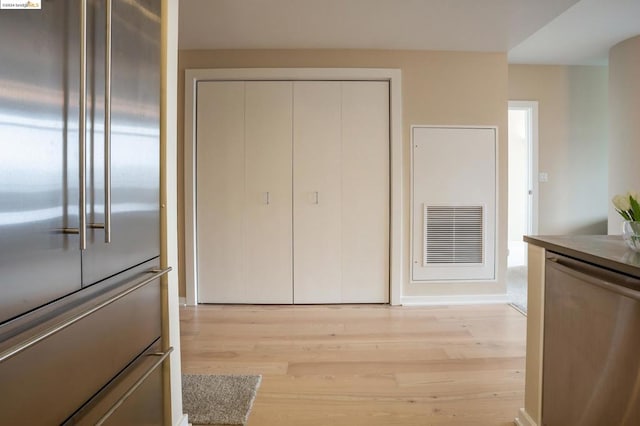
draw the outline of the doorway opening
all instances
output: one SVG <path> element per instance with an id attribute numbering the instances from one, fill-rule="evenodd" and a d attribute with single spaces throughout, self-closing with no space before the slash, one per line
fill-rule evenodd
<path id="1" fill-rule="evenodd" d="M 507 293 L 510 303 L 526 314 L 527 308 L 527 244 L 523 242 L 523 236 L 537 234 L 537 203 L 538 197 L 537 174 L 537 138 L 538 124 L 537 120 L 538 104 L 534 101 L 510 101 L 508 111 L 508 200 L 508 250 Z"/>

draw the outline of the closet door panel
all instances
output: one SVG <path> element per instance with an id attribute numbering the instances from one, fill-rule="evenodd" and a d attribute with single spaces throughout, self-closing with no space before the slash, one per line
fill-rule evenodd
<path id="1" fill-rule="evenodd" d="M 294 284 L 294 303 L 339 303 L 341 299 L 341 171 L 341 82 L 294 82 Z"/>
<path id="2" fill-rule="evenodd" d="M 245 209 L 246 213 L 245 232 L 246 243 L 245 272 L 247 291 L 243 300 L 246 303 L 293 303 L 292 274 L 292 82 L 247 82 L 245 98 L 246 105 L 245 112 Z"/>
<path id="3" fill-rule="evenodd" d="M 245 276 L 244 272 L 245 254 L 245 199 L 244 194 L 245 176 L 244 121 L 244 82 L 200 82 L 198 86 L 197 107 L 197 145 L 196 150 L 197 204 L 198 303 L 227 303 L 240 301 L 245 293 Z"/>
<path id="4" fill-rule="evenodd" d="M 389 299 L 389 91 L 388 82 L 342 82 L 342 89 L 342 276 L 342 303 L 387 303 Z"/>

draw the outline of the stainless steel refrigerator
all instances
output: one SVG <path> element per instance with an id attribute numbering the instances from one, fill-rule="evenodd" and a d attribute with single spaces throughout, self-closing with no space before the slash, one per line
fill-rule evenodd
<path id="1" fill-rule="evenodd" d="M 41 10 L 0 10 L 0 424 L 163 424 L 161 364 L 170 351 L 161 341 L 161 275 L 159 253 L 160 0 L 43 0 Z"/>

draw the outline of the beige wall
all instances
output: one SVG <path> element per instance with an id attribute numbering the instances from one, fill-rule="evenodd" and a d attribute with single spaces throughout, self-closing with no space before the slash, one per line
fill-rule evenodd
<path id="1" fill-rule="evenodd" d="M 539 183 L 539 234 L 605 234 L 607 230 L 608 192 L 608 122 L 608 67 L 566 66 L 509 65 L 509 100 L 530 100 L 539 102 L 539 171 L 548 173 L 549 181 Z"/>
<path id="2" fill-rule="evenodd" d="M 461 125 L 497 125 L 499 129 L 499 176 L 506 177 L 506 147 L 507 96 L 507 68 L 506 55 L 502 53 L 482 53 L 414 51 L 344 50 L 242 50 L 238 51 L 179 51 L 179 111 L 184 111 L 184 70 L 190 68 L 238 68 L 261 67 L 293 68 L 298 67 L 321 68 L 399 68 L 402 72 L 404 160 L 404 249 L 406 258 L 409 247 L 409 235 L 410 125 L 416 124 Z M 504 292 L 504 282 L 491 285 L 465 284 L 412 284 L 404 282 L 403 295 L 487 294 Z M 503 278 L 506 265 L 506 178 L 502 178 L 499 184 L 498 268 L 499 276 Z M 179 189 L 184 189 L 183 156 L 183 113 L 178 120 L 179 147 Z M 183 235 L 180 239 L 180 295 L 185 296 L 184 277 L 184 240 Z M 184 231 L 184 206 L 181 202 L 179 210 L 179 229 Z M 404 266 L 405 277 L 408 277 L 409 263 Z"/>
<path id="3" fill-rule="evenodd" d="M 640 118 L 638 113 L 640 109 L 640 35 L 619 43 L 610 49 L 609 56 L 610 123 L 609 176 L 609 199 L 616 194 L 625 193 L 630 190 L 635 191 L 640 191 L 640 167 L 637 162 L 640 157 Z M 610 205 L 609 212 L 609 225 L 608 232 L 612 234 L 620 234 L 622 220 Z"/>

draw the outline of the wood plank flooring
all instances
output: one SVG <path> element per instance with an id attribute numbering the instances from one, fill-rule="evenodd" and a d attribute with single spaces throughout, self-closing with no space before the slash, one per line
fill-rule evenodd
<path id="1" fill-rule="evenodd" d="M 250 417 L 249 426 L 457 425 L 511 425 L 519 408 L 523 406 L 526 317 L 507 305 L 432 307 L 394 307 L 382 305 L 272 306 L 202 306 L 181 309 L 182 373 L 263 374 L 263 380 Z"/>

